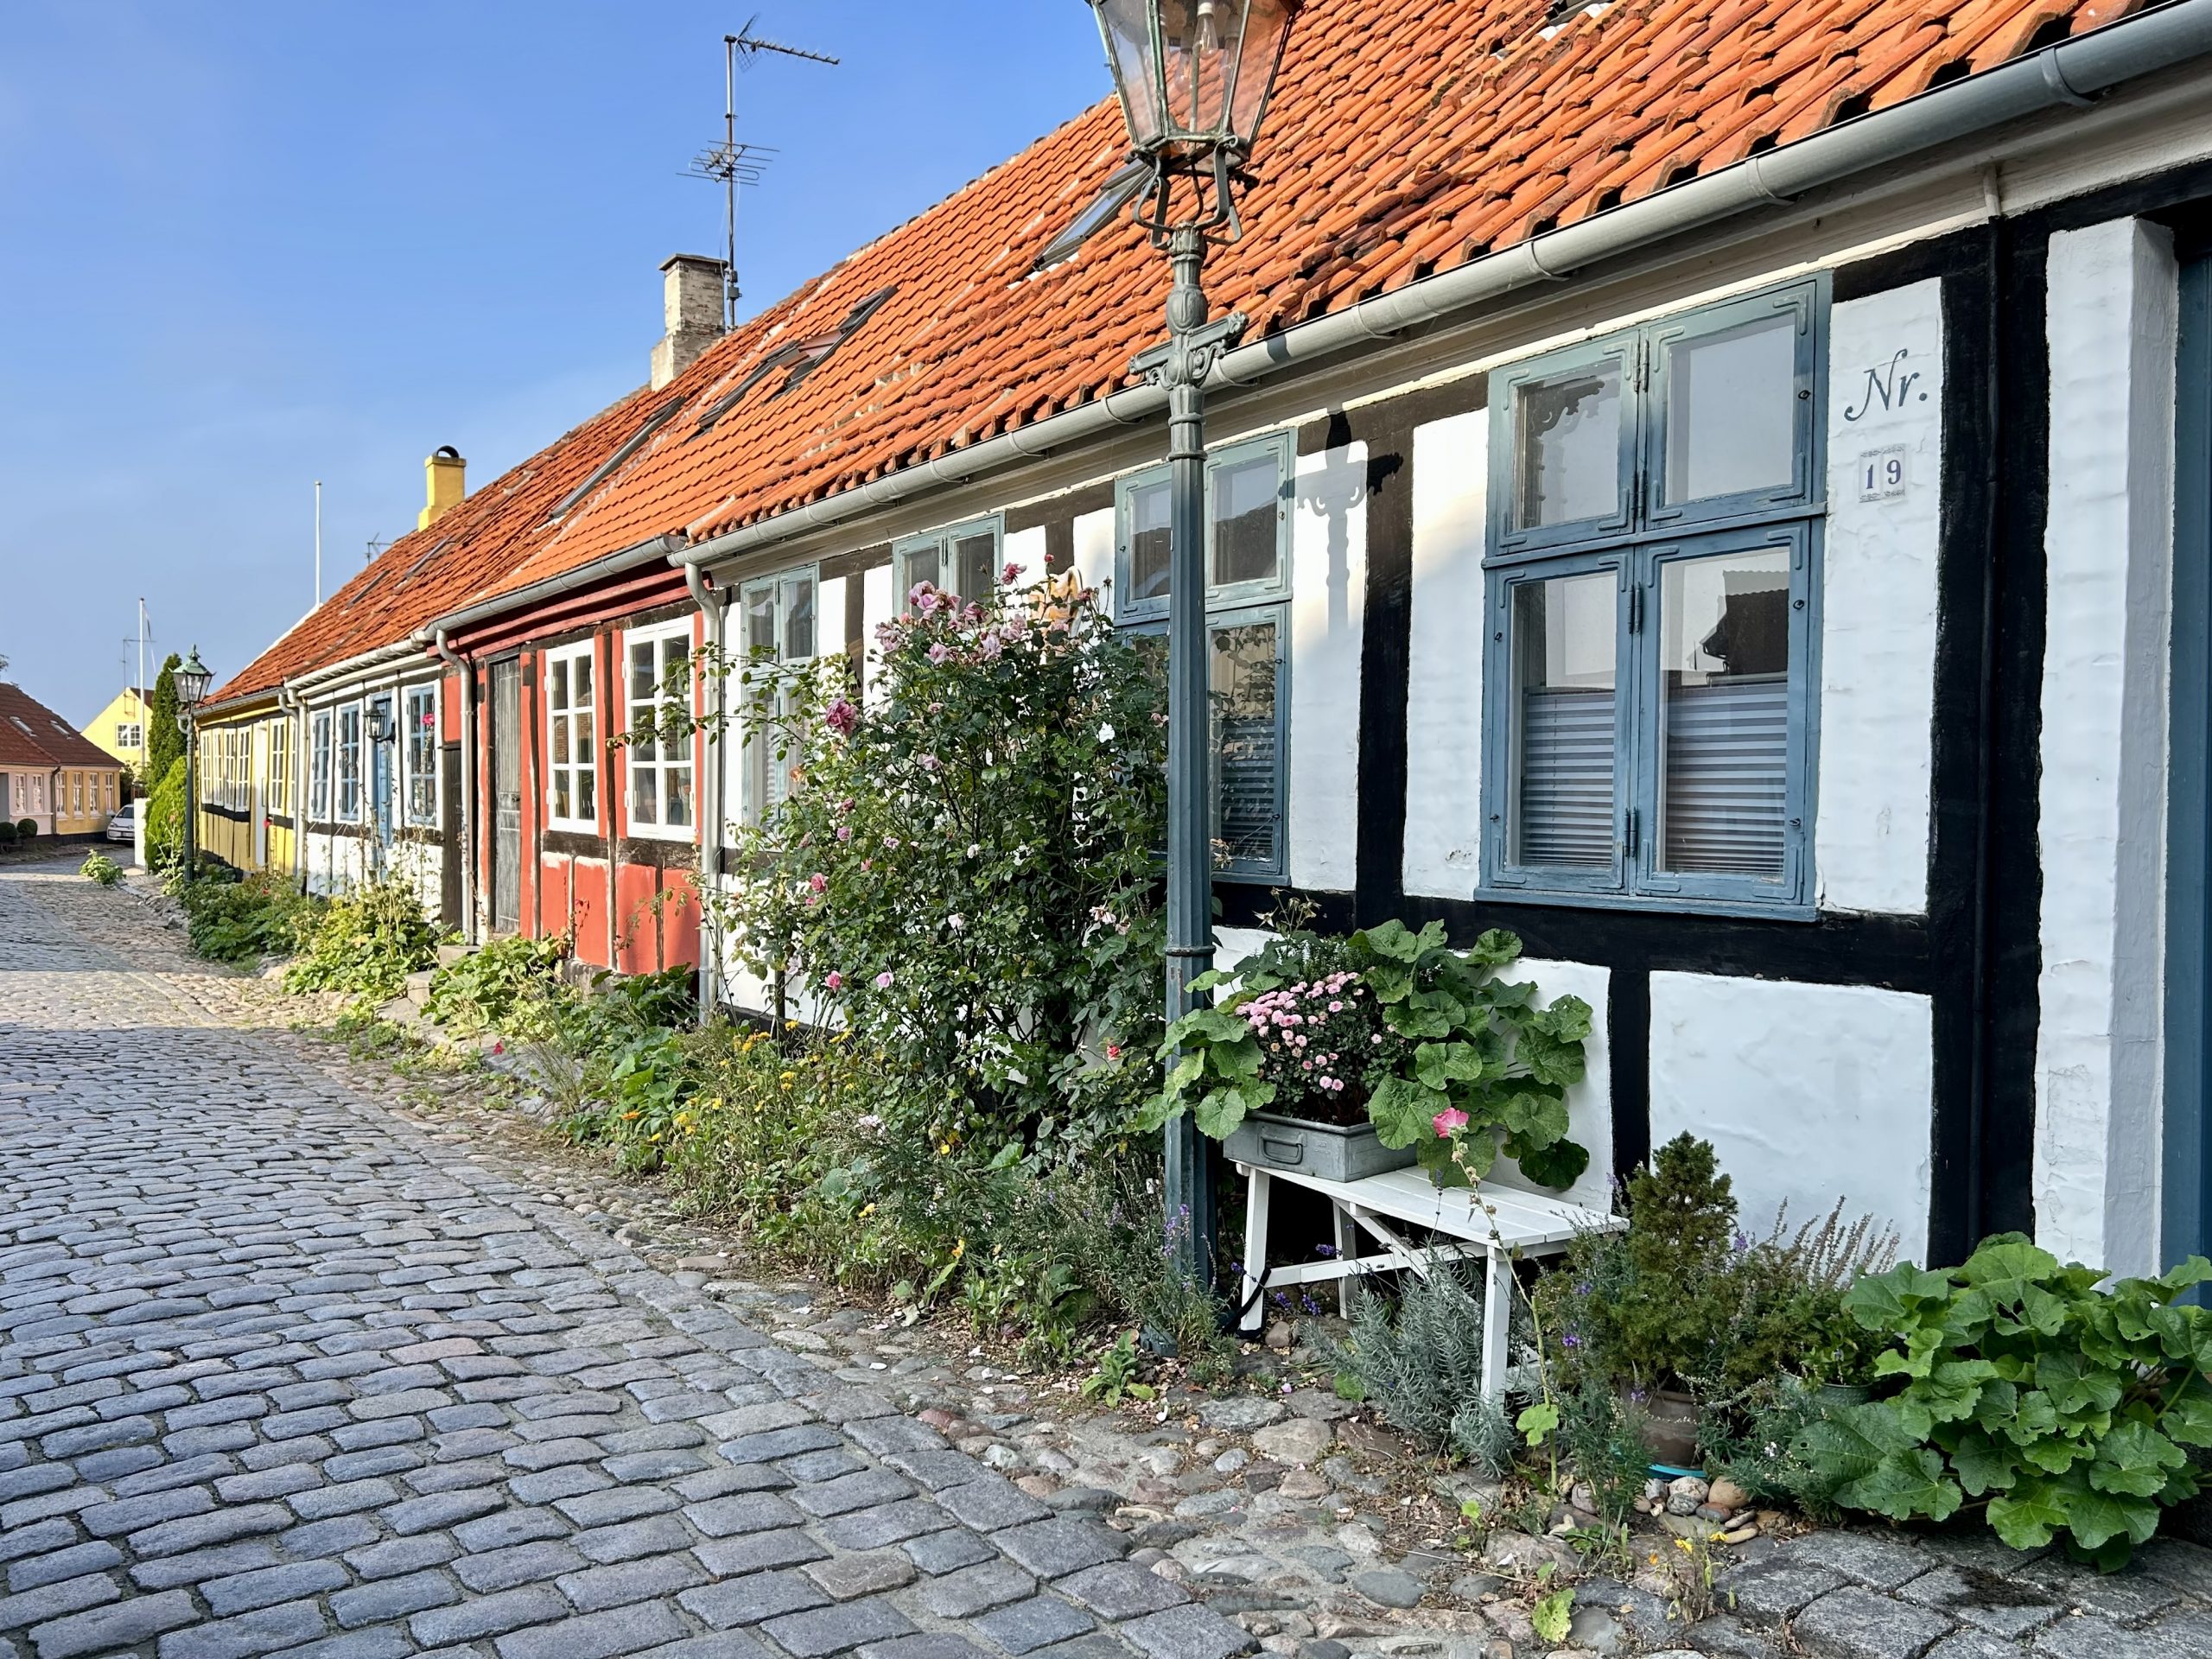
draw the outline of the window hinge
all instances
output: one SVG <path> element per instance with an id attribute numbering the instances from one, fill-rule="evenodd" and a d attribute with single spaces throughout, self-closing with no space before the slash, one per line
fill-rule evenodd
<path id="1" fill-rule="evenodd" d="M 1624 859 L 1633 861 L 1638 855 L 1640 842 L 1640 811 L 1631 808 L 1625 815 L 1625 832 L 1622 846 Z"/>
<path id="2" fill-rule="evenodd" d="M 1630 592 L 1629 617 L 1628 626 L 1630 633 L 1640 632 L 1643 627 L 1644 607 L 1644 589 L 1640 585 L 1631 587 Z"/>

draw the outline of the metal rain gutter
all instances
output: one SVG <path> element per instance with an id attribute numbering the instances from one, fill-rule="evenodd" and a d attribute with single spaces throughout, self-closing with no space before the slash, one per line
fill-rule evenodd
<path id="1" fill-rule="evenodd" d="M 461 794 L 459 830 L 460 846 L 446 849 L 448 855 L 460 859 L 463 938 L 472 944 L 478 941 L 475 886 L 476 822 L 477 817 L 476 766 L 477 709 L 474 667 L 454 652 L 448 642 L 448 631 L 442 626 L 435 631 L 434 650 L 460 681 L 462 696 L 461 730 Z"/>
<path id="2" fill-rule="evenodd" d="M 2082 106 L 2120 84 L 2212 53 L 2212 0 L 2174 1 L 1697 178 L 1224 353 L 1207 385 L 1235 388 L 1369 341 L 1379 341 L 1535 283 L 1559 282 L 1579 270 L 1762 207 L 1787 205 L 1797 196 L 2056 106 Z M 670 556 L 677 564 L 717 563 L 919 495 L 1149 420 L 1166 410 L 1166 391 L 1147 385 L 1123 389 L 1095 402 L 697 543 Z"/>
<path id="3" fill-rule="evenodd" d="M 455 632 L 513 610 L 522 609 L 626 570 L 662 562 L 673 563 L 683 544 L 681 537 L 664 534 L 554 576 L 497 595 L 438 618 L 415 632 L 414 641 L 420 647 L 432 647 L 438 632 Z"/>

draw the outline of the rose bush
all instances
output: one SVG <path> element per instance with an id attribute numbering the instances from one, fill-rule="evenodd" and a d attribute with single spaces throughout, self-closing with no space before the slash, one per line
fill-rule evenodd
<path id="1" fill-rule="evenodd" d="M 741 665 L 736 739 L 760 747 L 784 785 L 779 801 L 740 833 L 737 867 L 753 878 L 712 902 L 748 964 L 884 1059 L 883 1116 L 901 1144 L 1063 1157 L 1121 1134 L 1147 1091 L 1147 1068 L 1120 1064 L 1123 1048 L 1147 1054 L 1157 1035 L 1161 964 L 1156 849 L 1164 841 L 1164 690 L 1129 639 L 1116 634 L 1090 592 L 1066 578 L 966 601 L 921 584 L 875 639 L 873 684 L 861 696 L 843 662 L 793 669 L 760 659 Z"/>

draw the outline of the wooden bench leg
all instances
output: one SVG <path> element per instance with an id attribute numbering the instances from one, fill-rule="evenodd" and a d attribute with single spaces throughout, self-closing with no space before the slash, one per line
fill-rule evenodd
<path id="1" fill-rule="evenodd" d="M 1514 1285 L 1511 1260 L 1509 1253 L 1493 1244 L 1485 1252 L 1484 1313 L 1480 1386 L 1484 1399 L 1495 1402 L 1503 1398 L 1509 1359 L 1509 1344 Z"/>
<path id="2" fill-rule="evenodd" d="M 1240 1290 L 1240 1306 L 1249 1303 L 1240 1321 L 1242 1329 L 1249 1332 L 1262 1329 L 1266 1311 L 1264 1301 L 1255 1295 L 1266 1271 L 1272 1177 L 1255 1167 L 1249 1172 L 1243 1275 Z"/>
<path id="3" fill-rule="evenodd" d="M 1341 1204 L 1332 1204 L 1332 1212 L 1334 1227 L 1334 1243 L 1339 1260 L 1349 1262 L 1357 1258 L 1360 1248 L 1357 1225 L 1349 1211 Z M 1348 1274 L 1339 1282 L 1338 1298 L 1340 1316 L 1348 1320 L 1351 1319 L 1362 1292 L 1357 1274 Z"/>

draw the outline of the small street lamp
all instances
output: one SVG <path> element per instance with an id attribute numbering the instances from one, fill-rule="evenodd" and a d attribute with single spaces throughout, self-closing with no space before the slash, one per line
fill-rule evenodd
<path id="1" fill-rule="evenodd" d="M 1091 0 L 1135 155 L 1152 167 L 1152 179 L 1132 215 L 1170 259 L 1173 276 L 1166 306 L 1169 340 L 1136 357 L 1131 369 L 1169 393 L 1170 526 L 1169 724 L 1166 1014 L 1170 1025 L 1197 1005 L 1189 983 L 1211 966 L 1212 945 L 1209 677 L 1205 617 L 1204 384 L 1219 354 L 1243 334 L 1247 320 L 1236 313 L 1211 321 L 1201 274 L 1210 241 L 1240 236 L 1232 193 L 1255 139 L 1299 0 Z M 1180 1269 L 1192 1280 L 1211 1283 L 1216 1233 L 1211 1147 L 1187 1111 L 1166 1126 L 1165 1207 Z"/>
<path id="2" fill-rule="evenodd" d="M 187 661 L 174 672 L 173 682 L 178 702 L 177 726 L 183 737 L 187 766 L 182 836 L 183 867 L 187 881 L 193 880 L 196 871 L 196 823 L 198 809 L 196 769 L 195 710 L 207 695 L 212 677 L 211 671 L 199 660 L 195 644 Z"/>

